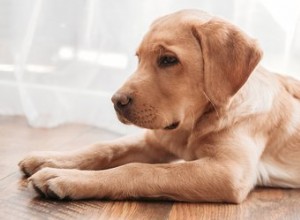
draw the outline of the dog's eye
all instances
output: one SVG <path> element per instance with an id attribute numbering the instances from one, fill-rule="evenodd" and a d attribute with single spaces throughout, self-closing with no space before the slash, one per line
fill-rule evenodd
<path id="1" fill-rule="evenodd" d="M 167 67 L 178 64 L 179 62 L 179 60 L 174 56 L 164 56 L 160 57 L 158 61 L 158 65 L 161 67 Z"/>

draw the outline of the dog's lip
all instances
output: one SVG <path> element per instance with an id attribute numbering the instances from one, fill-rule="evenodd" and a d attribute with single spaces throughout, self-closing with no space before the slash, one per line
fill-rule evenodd
<path id="1" fill-rule="evenodd" d="M 128 125 L 132 123 L 121 113 L 122 112 L 116 111 L 117 116 L 119 120 L 120 121 L 124 124 L 127 124 Z"/>
<path id="2" fill-rule="evenodd" d="M 166 130 L 171 130 L 176 129 L 179 125 L 180 122 L 178 121 L 176 122 L 175 122 L 169 125 L 164 128 Z"/>

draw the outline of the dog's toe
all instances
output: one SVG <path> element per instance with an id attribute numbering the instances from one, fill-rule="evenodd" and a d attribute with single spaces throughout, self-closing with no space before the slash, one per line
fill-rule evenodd
<path id="1" fill-rule="evenodd" d="M 21 171 L 23 172 L 26 177 L 27 177 L 31 176 L 30 172 L 28 172 L 24 166 L 20 166 Z"/>
<path id="2" fill-rule="evenodd" d="M 32 186 L 35 191 L 41 196 L 43 197 L 47 197 L 45 193 L 38 187 L 33 183 L 32 182 Z"/>
<path id="3" fill-rule="evenodd" d="M 47 191 L 47 195 L 49 198 L 56 199 L 61 199 L 54 191 L 48 188 Z"/>

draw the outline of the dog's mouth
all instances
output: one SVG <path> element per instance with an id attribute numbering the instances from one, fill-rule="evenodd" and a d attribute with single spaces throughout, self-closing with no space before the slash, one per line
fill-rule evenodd
<path id="1" fill-rule="evenodd" d="M 117 109 L 116 108 L 116 112 L 119 120 L 123 123 L 128 125 L 129 124 L 133 124 L 140 127 L 144 128 L 153 129 L 157 129 L 172 130 L 176 129 L 179 126 L 180 122 L 178 121 L 172 123 L 167 126 L 163 127 L 163 128 L 154 124 L 155 125 L 152 125 L 148 123 L 145 124 L 143 121 L 140 122 L 134 119 L 134 118 L 132 119 L 128 113 L 121 112 Z"/>
<path id="2" fill-rule="evenodd" d="M 180 122 L 175 122 L 169 125 L 164 128 L 166 130 L 171 130 L 176 129 L 179 125 Z"/>
<path id="3" fill-rule="evenodd" d="M 131 121 L 122 115 L 118 114 L 117 114 L 120 121 L 125 124 L 129 125 L 130 124 L 134 124 L 138 126 L 150 129 L 160 129 L 157 127 L 151 127 L 147 126 L 147 127 Z M 173 130 L 177 128 L 179 126 L 180 122 L 178 121 L 179 122 L 175 122 L 163 128 L 165 130 Z"/>
<path id="4" fill-rule="evenodd" d="M 118 120 L 122 122 L 122 123 L 127 125 L 132 124 L 129 120 L 117 111 L 116 111 L 118 119 L 120 119 Z"/>

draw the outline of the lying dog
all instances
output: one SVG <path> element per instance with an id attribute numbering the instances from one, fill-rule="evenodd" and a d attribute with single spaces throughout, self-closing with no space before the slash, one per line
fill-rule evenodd
<path id="1" fill-rule="evenodd" d="M 106 198 L 115 199 L 138 198 L 160 198 L 191 202 L 196 201 L 224 202 L 241 203 L 255 185 L 296 188 L 300 186 L 300 82 L 290 78 L 271 73 L 258 65 L 263 53 L 257 43 L 232 24 L 197 10 L 184 10 L 161 18 L 155 21 L 146 35 L 137 51 L 139 62 L 137 70 L 112 98 L 119 119 L 124 123 L 130 123 L 148 129 L 145 133 L 95 145 L 88 148 L 68 153 L 50 152 L 42 152 L 32 153 L 19 163 L 21 170 L 30 177 L 32 184 L 37 191 L 46 197 L 79 199 L 88 198 Z M 181 158 L 184 162 L 170 163 Z"/>

